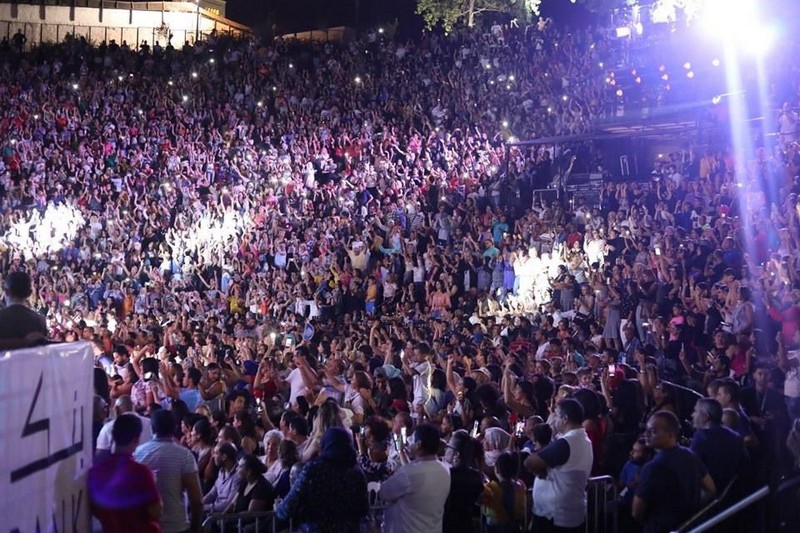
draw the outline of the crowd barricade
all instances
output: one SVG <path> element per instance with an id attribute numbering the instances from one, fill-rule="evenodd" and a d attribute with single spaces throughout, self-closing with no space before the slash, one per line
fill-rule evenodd
<path id="1" fill-rule="evenodd" d="M 610 476 L 599 476 L 590 478 L 587 485 L 587 505 L 588 503 L 586 526 L 586 533 L 617 533 L 619 526 L 618 518 L 619 504 L 618 490 L 614 478 Z"/>
<path id="2" fill-rule="evenodd" d="M 203 523 L 203 531 L 207 532 L 232 533 L 247 533 L 251 532 L 266 533 L 275 533 L 285 530 L 279 528 L 274 511 L 262 511 L 260 512 L 226 513 L 216 513 L 207 515 Z M 291 531 L 290 525 L 285 531 Z"/>
<path id="3" fill-rule="evenodd" d="M 380 482 L 369 482 L 367 488 L 368 488 L 369 508 L 369 513 L 367 517 L 362 523 L 361 531 L 364 533 L 377 533 L 383 530 L 383 518 L 384 512 L 387 506 L 384 502 L 380 500 L 379 495 L 381 484 Z"/>
<path id="4" fill-rule="evenodd" d="M 293 528 L 291 523 L 287 524 L 279 522 L 273 511 L 264 511 L 260 512 L 222 513 L 206 514 L 202 527 L 204 532 L 215 533 L 292 533 Z M 383 513 L 387 506 L 377 499 L 377 495 L 370 492 L 370 504 L 368 516 L 362 521 L 360 529 L 362 533 L 380 533 L 383 529 Z"/>

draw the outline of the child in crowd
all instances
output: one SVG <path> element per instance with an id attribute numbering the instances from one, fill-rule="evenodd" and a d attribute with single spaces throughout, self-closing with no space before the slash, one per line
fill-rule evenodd
<path id="1" fill-rule="evenodd" d="M 654 450 L 648 447 L 643 437 L 640 437 L 634 444 L 630 453 L 630 458 L 625 464 L 622 469 L 619 477 L 618 484 L 620 491 L 619 495 L 621 509 L 619 515 L 622 519 L 622 524 L 621 531 L 637 531 L 639 526 L 631 518 L 631 512 L 633 499 L 643 466 L 653 458 L 654 454 Z"/>
<path id="2" fill-rule="evenodd" d="M 504 452 L 499 456 L 495 465 L 494 472 L 497 479 L 486 484 L 481 499 L 483 505 L 482 510 L 488 533 L 512 533 L 523 531 L 527 514 L 527 497 L 525 484 L 519 479 L 519 474 L 521 462 L 519 454 L 511 452 Z"/>

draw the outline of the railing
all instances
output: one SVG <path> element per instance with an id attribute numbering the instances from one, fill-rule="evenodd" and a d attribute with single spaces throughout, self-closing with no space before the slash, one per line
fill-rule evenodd
<path id="1" fill-rule="evenodd" d="M 709 516 L 714 511 L 722 510 L 733 488 L 739 480 L 737 476 L 731 481 L 721 494 L 720 494 L 699 511 L 680 526 L 675 533 L 684 533 L 700 522 L 705 517 Z"/>
<path id="2" fill-rule="evenodd" d="M 262 512 L 224 513 L 215 513 L 207 515 L 203 522 L 202 527 L 204 531 L 209 531 L 231 533 L 242 533 L 254 531 L 260 533 L 276 533 L 281 532 L 290 533 L 294 530 L 292 523 L 279 522 L 274 511 L 260 511 Z M 361 532 L 378 532 L 383 530 L 383 513 L 386 507 L 380 502 L 372 499 L 368 515 L 361 523 Z"/>
<path id="3" fill-rule="evenodd" d="M 780 531 L 800 531 L 800 524 L 796 515 L 787 521 L 782 513 L 796 512 L 796 497 L 792 498 L 793 505 L 781 506 L 777 505 L 777 499 L 790 491 L 797 491 L 800 486 L 800 473 L 793 476 L 774 486 L 765 485 L 715 515 L 696 525 L 697 517 L 694 518 L 673 533 L 703 533 L 721 524 L 730 518 L 739 514 L 765 499 L 772 497 L 775 511 L 770 521 L 759 524 L 748 524 L 748 530 L 754 533 Z M 709 508 L 717 504 L 719 500 L 723 499 L 724 495 L 707 507 L 701 514 L 705 514 Z"/>
<path id="4" fill-rule="evenodd" d="M 610 476 L 597 476 L 589 479 L 587 489 L 587 499 L 588 507 L 585 533 L 617 533 L 619 525 L 619 518 L 618 514 L 619 506 L 618 490 L 614 479 Z"/>
<path id="5" fill-rule="evenodd" d="M 278 531 L 277 526 L 277 520 L 274 511 L 263 511 L 261 512 L 247 512 L 232 514 L 215 513 L 207 516 L 202 525 L 204 531 L 216 531 L 230 533 L 234 531 L 237 533 L 244 533 L 245 528 L 255 527 L 251 530 L 265 533 Z"/>

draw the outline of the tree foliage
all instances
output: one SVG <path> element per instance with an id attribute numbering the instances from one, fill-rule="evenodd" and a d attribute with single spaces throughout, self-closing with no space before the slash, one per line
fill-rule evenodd
<path id="1" fill-rule="evenodd" d="M 623 9 L 632 5 L 642 3 L 635 0 L 578 0 L 579 3 L 583 4 L 588 11 L 601 15 L 609 15 L 614 9 Z M 643 2 L 649 4 L 655 2 Z"/>
<path id="2" fill-rule="evenodd" d="M 527 0 L 417 0 L 416 13 L 422 17 L 426 25 L 430 29 L 438 25 L 442 26 L 445 31 L 451 31 L 457 24 L 462 23 L 468 26 L 473 26 L 479 14 L 489 12 L 504 13 L 516 18 L 522 22 L 528 20 L 531 12 Z"/>

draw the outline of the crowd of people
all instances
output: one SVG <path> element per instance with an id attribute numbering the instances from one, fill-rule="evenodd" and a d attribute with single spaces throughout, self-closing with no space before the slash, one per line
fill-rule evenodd
<path id="1" fill-rule="evenodd" d="M 393 532 L 472 531 L 482 522 L 491 531 L 581 531 L 586 520 L 588 478 L 606 473 L 618 480 L 625 530 L 669 531 L 726 488 L 739 495 L 800 465 L 800 313 L 797 113 L 798 94 L 777 114 L 780 141 L 744 162 L 724 146 L 693 147 L 660 158 L 647 182 L 606 182 L 595 204 L 534 200 L 534 189 L 559 181 L 573 160 L 550 146 L 505 149 L 507 140 L 591 132 L 595 121 L 614 113 L 617 97 L 596 65 L 620 63 L 604 28 L 565 32 L 544 21 L 532 27 L 426 35 L 418 42 L 399 42 L 374 35 L 348 43 L 261 42 L 217 37 L 179 49 L 76 40 L 1 54 L 0 185 L 2 264 L 9 313 L 27 305 L 41 314 L 2 334 L 3 349 L 40 341 L 90 341 L 95 345 L 96 461 L 89 479 L 94 511 L 106 530 L 197 531 L 205 515 L 274 510 L 277 521 L 310 531 L 353 531 L 369 525 Z"/>

